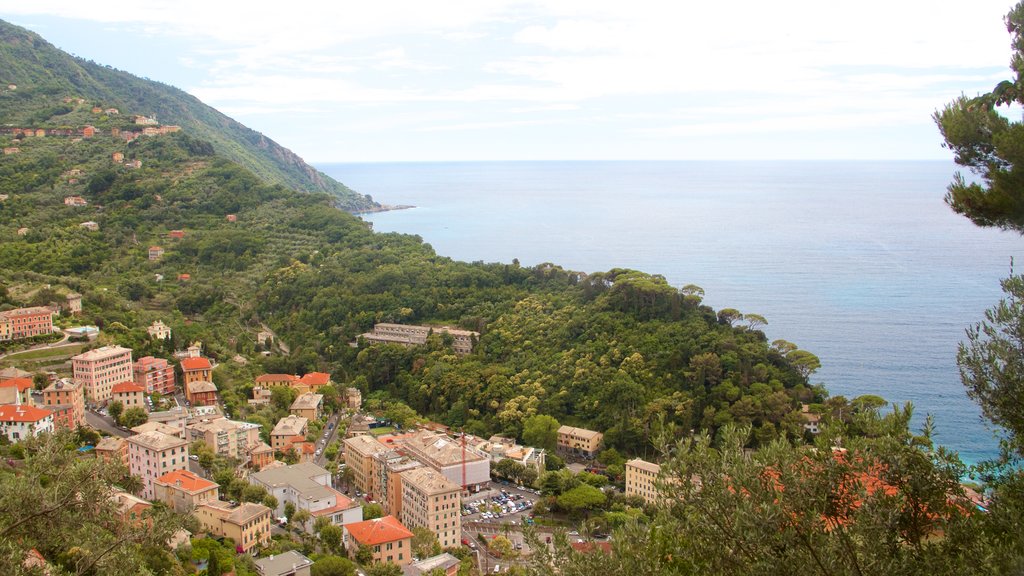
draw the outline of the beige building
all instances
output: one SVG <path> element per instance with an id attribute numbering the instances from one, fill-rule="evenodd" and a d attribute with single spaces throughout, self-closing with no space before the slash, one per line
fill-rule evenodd
<path id="1" fill-rule="evenodd" d="M 95 403 L 104 403 L 111 399 L 111 388 L 117 383 L 133 381 L 133 372 L 132 353 L 131 349 L 115 346 L 106 346 L 71 357 L 74 381 L 84 387 L 85 396 L 88 401 Z"/>
<path id="2" fill-rule="evenodd" d="M 292 415 L 290 415 L 278 421 L 270 435 L 271 445 L 276 451 L 283 450 L 288 443 L 296 436 L 306 436 L 308 429 L 308 419 Z"/>
<path id="3" fill-rule="evenodd" d="M 490 458 L 468 443 L 464 446 L 462 441 L 441 433 L 424 430 L 420 430 L 412 435 L 400 440 L 401 446 L 409 455 L 444 475 L 451 482 L 469 489 L 483 486 L 490 482 Z"/>
<path id="4" fill-rule="evenodd" d="M 459 546 L 461 537 L 461 487 L 451 482 L 440 473 L 426 467 L 420 467 L 402 472 L 402 507 L 400 519 L 405 526 L 410 528 L 419 527 L 426 528 L 436 535 L 440 544 L 443 548 Z"/>
<path id="5" fill-rule="evenodd" d="M 378 500 L 385 512 L 401 519 L 402 501 L 402 481 L 401 474 L 408 470 L 423 467 L 422 463 L 394 450 L 375 453 L 370 461 L 371 467 L 371 489 L 367 492 L 370 498 Z"/>
<path id="6" fill-rule="evenodd" d="M 222 418 L 195 420 L 185 427 L 190 441 L 201 441 L 216 453 L 226 457 L 247 460 L 249 456 L 249 451 L 257 446 L 259 442 L 259 426 L 245 422 L 240 422 Z"/>
<path id="7" fill-rule="evenodd" d="M 183 439 L 156 431 L 131 436 L 126 439 L 128 446 L 129 467 L 130 473 L 142 479 L 142 497 L 151 500 L 155 498 L 153 486 L 156 480 L 165 474 L 178 470 L 186 470 L 188 466 L 188 442 Z"/>
<path id="8" fill-rule="evenodd" d="M 356 411 L 361 409 L 362 404 L 362 397 L 361 392 L 359 389 L 352 387 L 345 388 L 345 404 L 348 409 Z"/>
<path id="9" fill-rule="evenodd" d="M 323 401 L 323 394 L 306 393 L 298 396 L 290 407 L 290 413 L 311 421 L 320 419 Z"/>
<path id="10" fill-rule="evenodd" d="M 155 421 L 148 421 L 140 425 L 130 429 L 135 434 L 142 434 L 154 431 L 179 438 L 184 439 L 185 436 L 178 427 Z"/>
<path id="11" fill-rule="evenodd" d="M 103 437 L 95 446 L 94 451 L 97 457 L 107 461 L 119 461 L 127 467 L 128 465 L 128 444 L 123 437 Z"/>
<path id="12" fill-rule="evenodd" d="M 557 448 L 563 451 L 593 457 L 599 451 L 603 438 L 603 434 L 595 431 L 562 425 L 558 430 Z"/>
<path id="13" fill-rule="evenodd" d="M 164 475 L 154 481 L 155 500 L 162 501 L 177 512 L 184 514 L 190 513 L 199 506 L 219 499 L 219 485 L 208 480 L 202 478 L 187 470 L 178 470 Z"/>
<path id="14" fill-rule="evenodd" d="M 271 509 L 261 504 L 245 503 L 235 506 L 221 500 L 215 500 L 198 506 L 194 513 L 203 529 L 214 535 L 231 539 L 244 552 L 268 545 L 271 539 Z"/>
<path id="15" fill-rule="evenodd" d="M 145 389 L 137 385 L 131 381 L 114 384 L 111 388 L 111 401 L 120 402 L 125 410 L 132 408 L 139 408 L 146 412 L 149 412 L 145 400 Z"/>
<path id="16" fill-rule="evenodd" d="M 402 566 L 409 564 L 412 560 L 412 543 L 413 533 L 393 516 L 389 515 L 380 518 L 368 520 L 344 526 L 345 544 L 353 555 L 358 551 L 360 546 L 368 546 L 372 553 L 374 562 L 383 562 L 396 564 Z"/>
<path id="17" fill-rule="evenodd" d="M 656 481 L 660 473 L 660 465 L 637 458 L 625 463 L 625 495 L 641 497 L 649 504 L 655 504 L 659 498 Z"/>
<path id="18" fill-rule="evenodd" d="M 429 326 L 408 325 L 385 323 L 375 324 L 373 331 L 360 335 L 372 344 L 397 344 L 408 347 L 425 344 L 428 336 L 434 333 L 450 337 L 452 349 L 458 354 L 469 354 L 480 335 L 478 332 L 462 330 L 444 326 L 433 327 Z"/>
<path id="19" fill-rule="evenodd" d="M 372 489 L 372 459 L 375 454 L 389 450 L 389 448 L 370 435 L 362 435 L 349 438 L 344 441 L 345 446 L 344 455 L 346 466 L 353 471 L 353 479 L 356 489 L 368 494 Z"/>

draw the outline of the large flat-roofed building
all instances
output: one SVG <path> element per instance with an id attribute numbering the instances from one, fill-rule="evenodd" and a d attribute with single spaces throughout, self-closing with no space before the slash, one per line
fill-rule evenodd
<path id="1" fill-rule="evenodd" d="M 311 421 L 320 419 L 323 401 L 323 394 L 307 393 L 298 396 L 290 407 L 290 413 Z"/>
<path id="2" fill-rule="evenodd" d="M 0 340 L 15 340 L 27 338 L 39 335 L 53 333 L 53 326 L 52 321 L 53 311 L 44 307 L 30 307 L 28 308 L 21 308 L 0 312 Z"/>
<path id="3" fill-rule="evenodd" d="M 353 556 L 358 551 L 360 546 L 367 546 L 371 550 L 374 562 L 383 562 L 396 564 L 402 566 L 409 564 L 412 560 L 413 553 L 411 549 L 413 533 L 393 516 L 389 515 L 384 517 L 351 524 L 344 527 L 345 544 Z"/>
<path id="4" fill-rule="evenodd" d="M 637 458 L 626 462 L 625 467 L 625 495 L 630 496 L 640 496 L 649 504 L 655 504 L 659 498 L 656 481 L 660 473 L 660 465 Z"/>
<path id="5" fill-rule="evenodd" d="M 245 422 L 240 422 L 222 418 L 196 420 L 186 425 L 186 430 L 190 441 L 201 441 L 217 454 L 228 457 L 243 460 L 247 459 L 251 448 L 255 447 L 259 441 L 259 426 Z"/>
<path id="6" fill-rule="evenodd" d="M 43 390 L 43 403 L 45 407 L 54 410 L 60 406 L 70 406 L 70 410 L 61 411 L 65 416 L 57 424 L 73 429 L 85 424 L 85 400 L 82 386 L 70 379 L 61 379 L 55 381 Z"/>
<path id="7" fill-rule="evenodd" d="M 133 365 L 133 379 L 136 385 L 144 388 L 150 394 L 156 393 L 168 395 L 175 393 L 175 380 L 174 367 L 165 359 L 146 356 L 136 361 Z"/>
<path id="8" fill-rule="evenodd" d="M 410 528 L 421 527 L 430 530 L 437 538 L 443 548 L 454 547 L 460 545 L 461 531 L 461 487 L 451 482 L 440 473 L 430 468 L 422 467 L 402 472 L 402 506 L 400 519 L 404 525 Z"/>
<path id="9" fill-rule="evenodd" d="M 186 514 L 191 512 L 199 506 L 219 499 L 219 484 L 202 478 L 187 470 L 177 470 L 164 475 L 154 481 L 154 489 L 155 499 L 163 502 L 178 513 Z"/>
<path id="10" fill-rule="evenodd" d="M 398 344 L 408 347 L 425 344 L 428 337 L 433 333 L 450 336 L 452 349 L 458 354 L 469 354 L 480 335 L 478 332 L 457 329 L 445 326 L 438 327 L 384 323 L 377 323 L 372 331 L 360 335 L 372 344 Z"/>
<path id="11" fill-rule="evenodd" d="M 303 463 L 287 466 L 275 467 L 251 474 L 248 479 L 251 484 L 265 488 L 267 492 L 278 500 L 278 507 L 274 514 L 283 517 L 286 504 L 290 502 L 298 510 L 307 510 L 312 517 L 303 528 L 309 532 L 317 518 L 326 517 L 333 524 L 340 526 L 362 521 L 362 507 L 356 502 L 331 487 L 331 475 L 326 469 L 311 463 Z"/>
<path id="12" fill-rule="evenodd" d="M 463 446 L 461 441 L 440 433 L 422 430 L 401 440 L 401 448 L 414 458 L 444 475 L 450 482 L 468 489 L 477 489 L 487 484 L 490 480 L 490 457 L 471 446 Z"/>
<path id="13" fill-rule="evenodd" d="M 178 470 L 185 470 L 188 466 L 188 441 L 183 439 L 156 431 L 142 433 L 127 438 L 129 459 L 129 471 L 142 480 L 142 496 L 150 500 L 156 498 L 153 485 L 156 480 L 165 474 Z"/>
<path id="14" fill-rule="evenodd" d="M 188 418 L 188 412 L 182 407 L 178 406 L 167 411 L 150 412 L 148 422 L 159 422 L 179 429 L 179 436 L 184 438 L 186 434 L 186 426 Z"/>
<path id="15" fill-rule="evenodd" d="M 131 349 L 115 346 L 106 346 L 71 357 L 72 363 L 73 377 L 76 382 L 83 385 L 86 399 L 94 403 L 104 403 L 111 399 L 111 388 L 118 383 L 133 380 L 133 372 L 132 353 Z"/>
<path id="16" fill-rule="evenodd" d="M 600 449 L 603 438 L 602 433 L 586 429 L 562 425 L 558 430 L 557 445 L 558 449 L 568 453 L 573 453 L 591 457 L 595 456 Z"/>
<path id="17" fill-rule="evenodd" d="M 219 500 L 215 500 L 196 507 L 194 515 L 199 521 L 202 528 L 213 535 L 232 539 L 243 552 L 268 545 L 271 539 L 271 509 L 261 504 L 247 503 L 235 505 Z"/>
<path id="18" fill-rule="evenodd" d="M 284 449 L 289 442 L 296 436 L 305 436 L 308 430 L 308 419 L 292 415 L 290 415 L 278 421 L 270 435 L 271 445 L 274 449 L 279 451 Z"/>
<path id="19" fill-rule="evenodd" d="M 376 452 L 371 459 L 371 488 L 367 493 L 373 498 L 379 501 L 385 513 L 401 518 L 402 500 L 402 481 L 401 474 L 406 471 L 425 466 L 420 462 L 395 450 L 389 450 L 382 452 Z"/>
<path id="20" fill-rule="evenodd" d="M 361 435 L 348 438 L 344 441 L 345 448 L 344 452 L 345 464 L 353 473 L 353 479 L 356 489 L 365 493 L 370 493 L 372 489 L 372 460 L 375 454 L 388 451 L 389 448 L 370 435 Z"/>
<path id="21" fill-rule="evenodd" d="M 285 552 L 267 557 L 255 560 L 256 569 L 260 576 L 310 576 L 311 572 L 311 567 L 314 563 L 311 559 L 294 550 L 290 550 Z"/>

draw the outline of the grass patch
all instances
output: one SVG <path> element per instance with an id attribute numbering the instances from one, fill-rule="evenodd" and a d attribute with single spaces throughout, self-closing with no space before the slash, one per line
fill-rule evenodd
<path id="1" fill-rule="evenodd" d="M 63 346 L 56 348 L 46 348 L 13 353 L 7 356 L 4 360 L 9 361 L 17 361 L 66 358 L 78 354 L 85 347 L 85 343 Z"/>
<path id="2" fill-rule="evenodd" d="M 383 427 L 373 428 L 369 430 L 370 435 L 376 437 L 394 432 L 394 427 Z"/>

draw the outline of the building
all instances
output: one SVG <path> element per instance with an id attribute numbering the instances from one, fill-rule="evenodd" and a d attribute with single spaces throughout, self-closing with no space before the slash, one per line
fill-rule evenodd
<path id="1" fill-rule="evenodd" d="M 319 394 L 307 393 L 297 397 L 290 407 L 290 413 L 297 416 L 305 418 L 308 420 L 318 420 L 321 415 L 323 400 L 323 395 Z"/>
<path id="2" fill-rule="evenodd" d="M 176 512 L 184 514 L 190 513 L 201 505 L 219 500 L 219 484 L 205 479 L 187 470 L 179 470 L 167 473 L 154 481 L 154 489 L 155 499 L 165 503 Z"/>
<path id="3" fill-rule="evenodd" d="M 400 519 L 404 525 L 410 528 L 421 527 L 430 530 L 437 538 L 443 548 L 459 546 L 461 537 L 461 487 L 451 482 L 440 473 L 428 467 L 419 467 L 401 473 L 402 483 L 402 502 Z"/>
<path id="4" fill-rule="evenodd" d="M 294 550 L 290 550 L 283 553 L 255 560 L 256 569 L 260 576 L 310 576 L 313 561 L 302 554 Z"/>
<path id="5" fill-rule="evenodd" d="M 350 410 L 358 411 L 362 405 L 362 398 L 360 389 L 349 387 L 345 389 L 345 395 L 344 395 L 346 407 Z"/>
<path id="6" fill-rule="evenodd" d="M 128 445 L 129 467 L 130 472 L 142 480 L 142 496 L 150 500 L 156 498 L 153 486 L 155 480 L 170 472 L 178 470 L 186 470 L 188 466 L 188 441 L 180 438 L 157 431 L 152 431 L 131 436 L 126 439 Z"/>
<path id="7" fill-rule="evenodd" d="M 289 415 L 278 422 L 272 431 L 270 436 L 272 449 L 279 451 L 284 450 L 286 446 L 294 436 L 306 436 L 308 429 L 308 419 L 293 415 Z"/>
<path id="8" fill-rule="evenodd" d="M 82 207 L 87 206 L 88 203 L 87 200 L 80 196 L 68 196 L 64 198 L 64 204 L 67 206 L 78 207 Z"/>
<path id="9" fill-rule="evenodd" d="M 811 434 L 816 435 L 820 433 L 821 429 L 821 415 L 810 411 L 810 406 L 806 404 L 801 404 L 801 417 L 804 423 L 803 426 L 805 430 Z"/>
<path id="10" fill-rule="evenodd" d="M 80 223 L 80 227 L 84 228 L 90 231 L 94 231 L 94 232 L 99 230 L 99 224 L 94 221 L 88 221 Z"/>
<path id="11" fill-rule="evenodd" d="M 73 315 L 77 315 L 81 314 L 82 308 L 82 295 L 74 292 L 66 294 L 66 303 L 69 314 Z"/>
<path id="12" fill-rule="evenodd" d="M 202 441 L 215 453 L 228 457 L 243 460 L 248 458 L 250 449 L 259 443 L 259 425 L 222 418 L 206 419 L 190 422 L 186 427 L 190 441 Z"/>
<path id="13" fill-rule="evenodd" d="M 110 495 L 110 500 L 116 505 L 121 521 L 130 524 L 137 526 L 141 524 L 151 526 L 152 520 L 145 516 L 145 512 L 149 510 L 152 506 L 150 503 L 136 496 L 126 492 L 116 490 Z"/>
<path id="14" fill-rule="evenodd" d="M 340 526 L 362 521 L 362 507 L 356 502 L 331 487 L 331 474 L 325 469 L 312 463 L 301 463 L 288 466 L 273 467 L 250 475 L 248 480 L 251 484 L 265 488 L 267 492 L 278 500 L 277 516 L 284 516 L 285 505 L 289 502 L 298 510 L 307 510 L 312 518 L 303 528 L 308 532 L 312 531 L 313 524 L 317 518 L 328 518 L 332 524 Z"/>
<path id="15" fill-rule="evenodd" d="M 136 385 L 145 389 L 146 393 L 151 394 L 157 393 L 168 396 L 175 393 L 175 378 L 174 367 L 165 359 L 146 356 L 136 361 L 133 365 L 133 380 Z"/>
<path id="16" fill-rule="evenodd" d="M 228 214 L 227 216 L 226 214 L 226 219 L 228 222 L 233 223 L 237 222 L 237 215 L 233 214 Z"/>
<path id="17" fill-rule="evenodd" d="M 112 155 L 112 161 L 116 163 L 122 163 L 124 160 L 124 154 L 121 152 L 114 152 Z"/>
<path id="18" fill-rule="evenodd" d="M 411 456 L 444 475 L 451 482 L 467 489 L 478 490 L 490 481 L 490 458 L 476 449 L 446 435 L 425 430 L 421 430 L 401 441 L 401 447 Z"/>
<path id="19" fill-rule="evenodd" d="M 403 568 L 403 572 L 404 576 L 422 576 L 435 575 L 440 572 L 444 576 L 457 576 L 461 563 L 458 558 L 449 553 L 442 553 L 442 554 L 417 561 L 408 565 Z"/>
<path id="20" fill-rule="evenodd" d="M 119 461 L 128 468 L 128 444 L 124 438 L 111 436 L 101 438 L 94 448 L 96 456 L 106 461 Z"/>
<path id="21" fill-rule="evenodd" d="M 599 450 L 603 439 L 603 434 L 595 431 L 562 425 L 558 430 L 557 448 L 564 452 L 583 455 L 589 457 L 594 457 Z"/>
<path id="22" fill-rule="evenodd" d="M 111 389 L 111 401 L 120 401 L 124 409 L 135 408 L 140 408 L 148 413 L 148 411 L 145 400 L 145 388 L 137 385 L 133 382 L 128 381 L 115 384 Z"/>
<path id="23" fill-rule="evenodd" d="M 31 393 L 34 385 L 32 378 L 14 378 L 12 379 L 0 380 L 0 404 L 18 404 L 30 406 L 34 404 Z"/>
<path id="24" fill-rule="evenodd" d="M 369 494 L 372 489 L 372 460 L 375 454 L 388 451 L 389 448 L 370 435 L 361 435 L 345 439 L 344 444 L 344 457 L 346 466 L 353 472 L 353 481 L 357 490 Z"/>
<path id="25" fill-rule="evenodd" d="M 153 412 L 149 414 L 148 422 L 157 422 L 165 424 L 174 428 L 179 431 L 178 435 L 183 438 L 186 437 L 186 427 L 188 416 L 188 412 L 183 408 L 179 406 L 166 411 Z"/>
<path id="26" fill-rule="evenodd" d="M 379 501 L 385 513 L 401 519 L 402 505 L 402 473 L 408 470 L 423 467 L 422 463 L 395 450 L 388 450 L 374 453 L 370 461 L 371 469 L 370 489 L 366 492 L 373 498 Z"/>
<path id="27" fill-rule="evenodd" d="M 160 320 L 156 320 L 146 329 L 150 337 L 154 339 L 165 340 L 170 339 L 172 335 L 171 329 Z"/>
<path id="28" fill-rule="evenodd" d="M 185 232 L 182 230 L 173 230 L 168 233 L 167 237 L 174 239 L 183 239 L 185 236 Z"/>
<path id="29" fill-rule="evenodd" d="M 272 398 L 272 390 L 258 387 L 253 387 L 253 398 L 248 400 L 249 405 L 262 406 L 269 405 Z"/>
<path id="30" fill-rule="evenodd" d="M 115 346 L 106 346 L 71 357 L 74 381 L 84 387 L 85 396 L 88 401 L 99 404 L 107 402 L 111 396 L 111 390 L 114 384 L 132 380 L 132 353 L 131 349 Z"/>
<path id="31" fill-rule="evenodd" d="M 625 467 L 625 495 L 630 496 L 640 496 L 647 504 L 655 504 L 659 498 L 656 482 L 660 472 L 660 465 L 637 458 L 626 462 Z"/>
<path id="32" fill-rule="evenodd" d="M 10 442 L 15 443 L 27 438 L 37 436 L 43 433 L 52 433 L 54 429 L 54 421 L 53 414 L 50 410 L 24 405 L 0 405 L 0 434 L 6 437 Z"/>
<path id="33" fill-rule="evenodd" d="M 185 396 L 187 401 L 194 406 L 209 406 L 216 405 L 217 401 L 217 388 L 215 384 L 209 381 L 196 380 L 185 383 Z"/>
<path id="34" fill-rule="evenodd" d="M 411 548 L 413 533 L 393 516 L 388 515 L 381 518 L 364 521 L 344 526 L 344 541 L 353 556 L 358 550 L 360 546 L 368 546 L 372 552 L 374 562 L 386 562 L 403 566 L 412 562 L 412 552 Z"/>
<path id="35" fill-rule="evenodd" d="M 73 429 L 85 424 L 85 400 L 83 386 L 70 379 L 58 379 L 45 388 L 42 393 L 44 406 L 56 412 L 58 407 L 69 406 L 70 410 L 60 410 L 63 420 L 54 423 Z"/>
<path id="36" fill-rule="evenodd" d="M 164 249 L 159 246 L 150 246 L 148 252 L 148 259 L 151 261 L 156 261 L 160 259 L 164 254 Z"/>
<path id="37" fill-rule="evenodd" d="M 300 394 L 306 393 L 310 391 L 308 386 L 300 381 L 299 377 L 289 374 L 264 374 L 255 378 L 256 387 L 266 390 L 272 390 L 277 387 L 289 387 L 295 389 Z"/>
<path id="38" fill-rule="evenodd" d="M 543 449 L 519 445 L 513 439 L 495 435 L 488 440 L 474 444 L 479 450 L 489 455 L 493 464 L 506 459 L 510 459 L 526 467 L 535 469 L 539 474 L 545 473 L 546 454 Z"/>
<path id="39" fill-rule="evenodd" d="M 180 362 L 183 375 L 183 384 L 186 385 L 191 382 L 199 381 L 212 382 L 212 366 L 209 360 L 203 357 L 185 357 Z"/>
<path id="40" fill-rule="evenodd" d="M 470 354 L 480 334 L 476 332 L 457 329 L 445 326 L 436 327 L 385 323 L 380 323 L 375 325 L 373 330 L 360 336 L 372 344 L 398 344 L 408 347 L 425 344 L 429 335 L 436 333 L 451 339 L 451 348 L 458 354 Z"/>
<path id="41" fill-rule="evenodd" d="M 17 340 L 52 333 L 53 329 L 52 319 L 53 311 L 45 307 L 31 307 L 27 308 L 21 308 L 0 312 L 0 341 Z"/>
<path id="42" fill-rule="evenodd" d="M 130 429 L 133 434 L 142 434 L 155 431 L 165 434 L 169 436 L 173 436 L 178 438 L 187 439 L 184 435 L 181 434 L 179 428 L 160 422 L 148 421 Z"/>
<path id="43" fill-rule="evenodd" d="M 273 448 L 264 442 L 260 442 L 250 449 L 250 455 L 249 466 L 253 469 L 259 471 L 265 468 L 275 461 Z"/>
<path id="44" fill-rule="evenodd" d="M 245 503 L 234 505 L 219 499 L 196 507 L 194 515 L 199 521 L 201 527 L 209 533 L 219 537 L 229 538 L 235 542 L 237 551 L 245 553 L 255 548 L 269 545 L 271 537 L 271 509 L 261 504 Z"/>
<path id="45" fill-rule="evenodd" d="M 308 388 L 308 392 L 316 393 L 324 386 L 332 383 L 330 374 L 321 372 L 310 372 L 298 378 L 298 382 Z"/>

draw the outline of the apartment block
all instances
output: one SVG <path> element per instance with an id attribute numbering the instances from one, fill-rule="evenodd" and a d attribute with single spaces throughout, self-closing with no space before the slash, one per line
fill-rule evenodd
<path id="1" fill-rule="evenodd" d="M 451 347 L 458 355 L 470 354 L 480 334 L 476 332 L 457 329 L 445 326 L 438 327 L 384 323 L 380 323 L 375 325 L 373 330 L 360 336 L 372 344 L 397 344 L 408 347 L 425 344 L 429 335 L 436 333 L 451 338 Z"/>
<path id="2" fill-rule="evenodd" d="M 175 391 L 175 378 L 174 367 L 165 359 L 146 356 L 136 361 L 133 365 L 133 380 L 135 384 L 145 389 L 148 394 L 158 393 L 164 395 L 172 395 Z"/>
<path id="3" fill-rule="evenodd" d="M 82 385 L 70 379 L 61 378 L 57 380 L 44 389 L 42 394 L 44 406 L 62 414 L 60 421 L 54 423 L 73 429 L 85 424 L 85 399 Z M 69 406 L 70 410 L 58 410 L 58 407 Z"/>
<path id="4" fill-rule="evenodd" d="M 655 504 L 659 498 L 656 481 L 660 473 L 660 465 L 637 458 L 626 462 L 625 467 L 625 495 L 630 496 L 640 496 L 649 504 Z"/>
<path id="5" fill-rule="evenodd" d="M 374 562 L 385 562 L 404 566 L 412 562 L 412 552 L 411 548 L 413 533 L 393 516 L 389 515 L 383 517 L 347 525 L 343 527 L 345 543 L 352 555 L 358 551 L 360 546 L 368 546 L 372 553 Z"/>
<path id="6" fill-rule="evenodd" d="M 323 394 L 307 393 L 298 396 L 290 407 L 290 413 L 297 416 L 305 418 L 310 421 L 319 419 L 322 412 L 323 398 Z"/>
<path id="7" fill-rule="evenodd" d="M 255 447 L 259 441 L 259 425 L 230 420 L 225 418 L 195 420 L 185 426 L 190 441 L 202 441 L 216 453 L 228 457 L 243 460 L 247 459 L 251 448 Z"/>
<path id="8" fill-rule="evenodd" d="M 353 471 L 353 479 L 356 489 L 368 494 L 372 491 L 372 460 L 375 454 L 388 451 L 389 448 L 370 435 L 361 435 L 348 438 L 344 441 L 345 448 L 344 455 L 346 466 Z"/>
<path id="9" fill-rule="evenodd" d="M 311 576 L 311 568 L 314 563 L 311 559 L 294 550 L 290 550 L 285 552 L 256 560 L 255 563 L 257 572 L 261 576 Z"/>
<path id="10" fill-rule="evenodd" d="M 285 506 L 289 501 L 298 510 L 305 510 L 310 513 L 311 519 L 304 528 L 308 532 L 312 530 L 313 524 L 317 518 L 328 518 L 332 524 L 340 526 L 362 521 L 362 507 L 356 502 L 331 487 L 331 474 L 325 469 L 312 463 L 303 463 L 287 466 L 275 467 L 251 474 L 248 479 L 251 484 L 263 487 L 279 501 L 275 515 L 283 516 Z"/>
<path id="11" fill-rule="evenodd" d="M 251 503 L 243 503 L 237 506 L 221 500 L 215 500 L 196 507 L 194 515 L 199 521 L 202 528 L 211 534 L 219 537 L 230 538 L 242 552 L 248 552 L 252 549 L 269 545 L 271 538 L 271 509 L 261 504 Z"/>
<path id="12" fill-rule="evenodd" d="M 104 346 L 72 357 L 73 379 L 84 387 L 85 396 L 88 401 L 95 403 L 104 403 L 110 400 L 113 385 L 122 382 L 133 380 L 132 350 L 118 346 Z"/>
<path id="13" fill-rule="evenodd" d="M 579 454 L 590 457 L 594 457 L 599 450 L 603 439 L 603 433 L 581 428 L 567 426 L 563 425 L 558 429 L 557 448 L 565 452 Z"/>
<path id="14" fill-rule="evenodd" d="M 444 475 L 451 482 L 469 489 L 482 487 L 490 481 L 490 457 L 471 446 L 465 445 L 459 440 L 444 434 L 421 429 L 411 436 L 401 440 L 400 445 L 409 455 Z"/>
<path id="15" fill-rule="evenodd" d="M 53 333 L 52 317 L 53 313 L 49 308 L 41 307 L 30 307 L 28 308 L 21 308 L 0 312 L 0 341 L 16 340 L 44 334 Z"/>
<path id="16" fill-rule="evenodd" d="M 459 546 L 461 537 L 461 487 L 451 482 L 443 475 L 430 468 L 422 467 L 402 472 L 402 509 L 400 518 L 403 524 L 410 528 L 419 527 L 426 528 L 436 535 L 440 544 L 443 548 Z"/>
<path id="17" fill-rule="evenodd" d="M 156 431 L 142 433 L 127 438 L 130 472 L 142 480 L 142 496 L 147 499 L 152 500 L 156 497 L 153 486 L 156 480 L 167 473 L 188 468 L 188 441 L 183 439 Z"/>
<path id="18" fill-rule="evenodd" d="M 148 413 L 148 410 L 145 400 L 145 388 L 137 385 L 133 382 L 130 381 L 117 383 L 111 387 L 111 402 L 116 401 L 121 403 L 125 409 L 134 408 L 140 408 Z"/>
<path id="19" fill-rule="evenodd" d="M 34 402 L 31 394 L 34 384 L 31 378 L 13 378 L 0 380 L 0 404 L 18 404 L 32 406 Z"/>
<path id="20" fill-rule="evenodd" d="M 50 410 L 24 405 L 0 405 L 0 434 L 6 437 L 10 442 L 15 443 L 30 437 L 45 433 L 52 433 L 54 429 L 54 421 L 53 414 Z"/>
<path id="21" fill-rule="evenodd" d="M 180 362 L 183 374 L 183 384 L 186 385 L 192 382 L 201 381 L 212 382 L 212 365 L 208 359 L 203 357 L 189 357 L 183 358 Z"/>
<path id="22" fill-rule="evenodd" d="M 401 474 L 408 470 L 423 467 L 422 463 L 395 450 L 374 453 L 370 461 L 371 467 L 371 475 L 370 490 L 366 492 L 379 501 L 385 513 L 401 518 L 402 504 L 402 481 Z"/>
<path id="23" fill-rule="evenodd" d="M 103 437 L 95 446 L 94 451 L 97 457 L 107 461 L 119 461 L 128 468 L 128 443 L 124 438 L 111 436 L 109 437 Z"/>
<path id="24" fill-rule="evenodd" d="M 205 479 L 187 470 L 177 470 L 164 475 L 154 481 L 154 489 L 155 499 L 163 502 L 178 513 L 187 514 L 204 504 L 219 500 L 219 484 Z"/>
<path id="25" fill-rule="evenodd" d="M 184 383 L 186 400 L 193 406 L 212 406 L 217 404 L 217 386 L 212 382 L 204 380 L 191 380 Z"/>
<path id="26" fill-rule="evenodd" d="M 287 444 L 296 436 L 306 436 L 308 429 L 308 419 L 292 415 L 280 419 L 270 434 L 271 444 L 272 448 L 279 451 L 284 449 Z"/>

